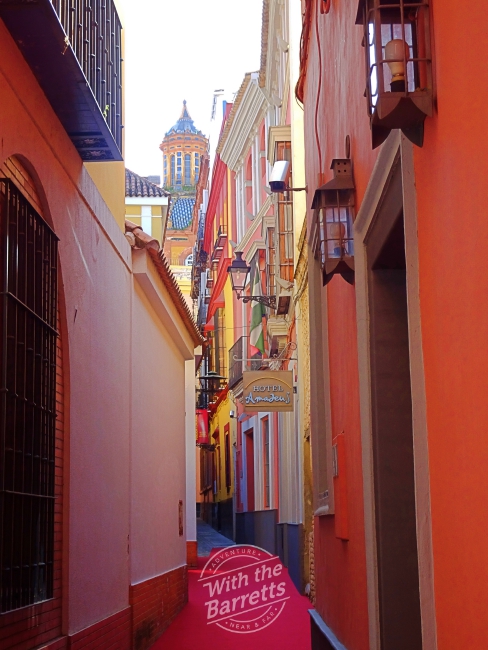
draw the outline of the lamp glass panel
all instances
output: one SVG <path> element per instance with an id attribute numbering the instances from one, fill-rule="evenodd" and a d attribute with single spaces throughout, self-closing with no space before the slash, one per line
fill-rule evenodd
<path id="1" fill-rule="evenodd" d="M 368 26 L 368 44 L 369 66 L 369 75 L 370 97 L 372 108 L 375 108 L 378 98 L 378 76 L 375 51 L 374 34 L 375 32 L 374 25 L 371 21 Z"/>
<path id="2" fill-rule="evenodd" d="M 387 44 L 394 40 L 403 40 L 406 45 L 406 68 L 405 73 L 406 91 L 411 92 L 428 87 L 428 76 L 426 52 L 427 48 L 422 36 L 425 31 L 427 6 L 416 2 L 403 2 L 403 12 L 398 1 L 398 8 L 394 6 L 396 0 L 392 0 L 386 7 L 379 6 L 371 7 L 367 13 L 366 36 L 367 40 L 368 76 L 368 87 L 370 98 L 370 110 L 373 112 L 377 104 L 379 93 L 383 92 L 387 93 L 392 92 L 390 85 L 392 78 L 390 66 L 386 60 L 385 48 Z M 381 73 L 382 79 L 378 78 Z"/>
<path id="3" fill-rule="evenodd" d="M 381 42 L 383 65 L 385 92 L 391 92 L 390 86 L 392 79 L 391 67 L 386 60 L 385 48 L 388 43 L 393 40 L 403 40 L 406 45 L 405 51 L 407 63 L 405 78 L 407 92 L 414 92 L 416 88 L 414 62 L 411 60 L 414 56 L 413 43 L 413 31 L 411 23 L 405 20 L 403 28 L 399 16 L 396 22 L 389 23 L 381 25 Z"/>
<path id="4" fill-rule="evenodd" d="M 244 269 L 232 268 L 230 272 L 232 286 L 234 291 L 241 292 L 245 289 L 247 282 L 248 271 Z"/>
<path id="5" fill-rule="evenodd" d="M 325 209 L 325 224 L 321 224 L 326 235 L 325 246 L 325 252 L 328 259 L 338 259 L 346 257 L 352 257 L 354 253 L 351 212 L 348 207 L 329 207 Z"/>

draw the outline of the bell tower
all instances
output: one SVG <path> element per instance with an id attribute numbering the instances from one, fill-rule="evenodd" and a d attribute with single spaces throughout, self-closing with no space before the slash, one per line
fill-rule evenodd
<path id="1" fill-rule="evenodd" d="M 208 148 L 208 139 L 196 128 L 188 110 L 186 100 L 184 100 L 180 117 L 165 135 L 160 147 L 163 154 L 163 170 L 162 181 L 163 187 L 171 192 L 191 192 L 195 188 L 199 178 L 201 159 L 202 155 L 206 153 Z"/>

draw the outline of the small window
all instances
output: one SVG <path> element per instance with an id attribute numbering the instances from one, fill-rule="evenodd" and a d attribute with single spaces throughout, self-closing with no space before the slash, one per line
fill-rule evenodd
<path id="1" fill-rule="evenodd" d="M 290 192 L 285 192 L 278 197 L 278 235 L 277 239 L 279 268 L 279 274 L 282 279 L 292 282 L 294 278 L 294 245 L 293 222 L 293 202 Z M 288 141 L 276 143 L 277 154 L 276 159 L 289 161 L 291 170 L 291 143 Z M 293 187 L 292 174 L 290 171 L 289 185 Z"/>

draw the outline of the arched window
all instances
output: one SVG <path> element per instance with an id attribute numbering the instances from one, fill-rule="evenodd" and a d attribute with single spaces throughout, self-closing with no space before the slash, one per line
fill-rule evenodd
<path id="1" fill-rule="evenodd" d="M 193 254 L 191 254 L 187 256 L 184 262 L 184 265 L 187 266 L 192 266 L 193 264 Z"/>
<path id="2" fill-rule="evenodd" d="M 174 186 L 175 182 L 175 156 L 173 155 L 171 155 L 171 176 L 170 185 L 173 186 Z"/>
<path id="3" fill-rule="evenodd" d="M 185 172 L 184 177 L 185 179 L 184 184 L 187 186 L 191 185 L 191 155 L 189 154 L 185 154 Z"/>
<path id="4" fill-rule="evenodd" d="M 0 457 L 0 473 L 2 480 L 0 487 L 0 529 L 2 548 L 0 559 L 0 573 L 3 581 L 0 602 L 0 612 L 7 612 L 53 598 L 55 519 L 56 372 L 57 331 L 57 237 L 39 213 L 11 180 L 0 178 L 0 221 L 4 226 L 0 234 L 0 284 L 2 295 L 2 317 L 0 325 L 0 348 L 4 366 L 0 382 L 0 437 L 3 441 L 3 453 Z"/>
<path id="5" fill-rule="evenodd" d="M 195 184 L 197 184 L 199 176 L 200 157 L 199 153 L 195 153 L 194 157 L 195 163 Z"/>

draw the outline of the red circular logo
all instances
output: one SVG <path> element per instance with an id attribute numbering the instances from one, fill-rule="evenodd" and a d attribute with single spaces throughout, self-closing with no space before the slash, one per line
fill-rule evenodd
<path id="1" fill-rule="evenodd" d="M 277 619 L 282 612 L 289 597 L 286 592 L 286 582 L 283 575 L 283 565 L 278 557 L 259 547 L 248 545 L 236 545 L 221 550 L 210 557 L 200 575 L 199 583 L 205 594 L 206 619 L 208 625 L 216 625 L 231 632 L 244 634 L 256 632 L 267 627 Z"/>

